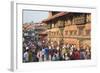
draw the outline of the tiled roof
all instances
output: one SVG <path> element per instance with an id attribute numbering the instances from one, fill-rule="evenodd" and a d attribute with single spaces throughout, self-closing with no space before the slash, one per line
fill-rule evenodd
<path id="1" fill-rule="evenodd" d="M 56 18 L 62 16 L 66 14 L 68 14 L 68 12 L 61 12 L 59 13 L 58 13 L 49 18 L 43 20 L 42 22 L 46 22 Z"/>

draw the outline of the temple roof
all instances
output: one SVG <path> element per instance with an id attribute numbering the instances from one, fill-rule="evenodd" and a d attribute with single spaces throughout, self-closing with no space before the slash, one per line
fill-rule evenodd
<path id="1" fill-rule="evenodd" d="M 66 14 L 68 14 L 68 12 L 62 12 L 58 13 L 54 15 L 49 18 L 43 20 L 42 22 L 47 22 L 56 18 L 62 16 Z"/>

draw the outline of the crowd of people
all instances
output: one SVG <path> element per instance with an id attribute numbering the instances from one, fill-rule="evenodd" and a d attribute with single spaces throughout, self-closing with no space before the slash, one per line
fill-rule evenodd
<path id="1" fill-rule="evenodd" d="M 77 48 L 75 44 L 67 44 L 69 43 L 65 44 L 55 45 L 54 44 L 52 41 L 53 44 L 49 43 L 51 42 L 47 43 L 42 43 L 38 41 L 38 43 L 37 44 L 33 42 L 29 41 L 24 41 L 23 44 L 23 62 L 26 62 L 24 63 L 29 62 L 34 62 L 49 61 L 60 61 L 75 60 L 80 60 L 91 59 L 91 48 L 89 47 L 85 47 L 85 49 L 82 45 L 80 48 Z"/>

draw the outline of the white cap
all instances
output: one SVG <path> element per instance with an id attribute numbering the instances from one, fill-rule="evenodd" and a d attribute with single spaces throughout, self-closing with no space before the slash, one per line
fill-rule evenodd
<path id="1" fill-rule="evenodd" d="M 26 50 L 30 49 L 28 48 L 30 47 L 26 47 Z"/>
<path id="2" fill-rule="evenodd" d="M 57 47 L 57 50 L 59 50 L 59 47 Z"/>
<path id="3" fill-rule="evenodd" d="M 51 46 L 49 46 L 49 49 L 51 49 Z"/>

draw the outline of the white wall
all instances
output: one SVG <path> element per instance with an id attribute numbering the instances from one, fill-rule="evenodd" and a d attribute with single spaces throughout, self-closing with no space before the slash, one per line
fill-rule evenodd
<path id="1" fill-rule="evenodd" d="M 99 47 L 97 48 L 98 50 L 97 54 L 98 56 L 98 66 L 96 67 L 90 67 L 74 68 L 70 68 L 51 70 L 47 70 L 43 71 L 45 70 L 41 71 L 39 70 L 37 71 L 35 70 L 36 73 L 43 73 L 41 72 L 45 73 L 49 73 L 53 72 L 58 73 L 64 73 L 62 72 L 66 73 L 70 72 L 68 73 L 88 73 L 86 72 L 91 73 L 98 73 L 99 71 L 100 65 L 99 60 L 100 62 L 100 56 L 99 58 L 100 52 L 99 54 L 100 48 L 99 43 L 100 43 L 99 39 L 100 40 L 99 36 L 100 38 L 99 30 L 100 32 L 99 28 L 100 30 L 100 24 L 99 26 L 100 22 L 99 20 L 100 18 L 100 13 L 99 15 L 100 11 L 100 7 L 99 0 L 32 0 L 30 1 L 34 1 L 34 3 L 48 4 L 52 5 L 50 4 L 56 5 L 54 4 L 59 5 L 64 5 L 73 6 L 71 5 L 76 6 L 86 6 L 86 7 L 90 6 L 97 7 L 97 14 L 98 12 L 97 16 L 98 20 L 98 24 L 94 24 L 97 26 L 96 30 L 97 28 L 97 32 L 95 33 L 97 36 L 96 35 L 97 41 L 94 42 L 98 42 L 95 44 Z M 8 73 L 12 72 L 9 70 L 10 66 L 10 32 L 11 34 L 10 27 L 10 16 L 11 18 L 10 9 L 10 1 L 12 0 L 0 0 L 0 73 L 5 73 L 3 72 Z"/>

